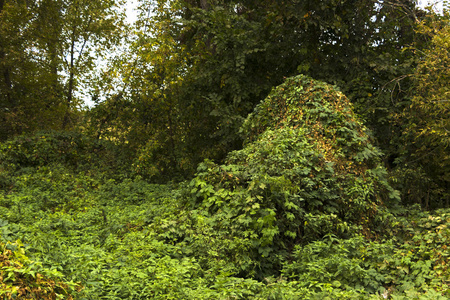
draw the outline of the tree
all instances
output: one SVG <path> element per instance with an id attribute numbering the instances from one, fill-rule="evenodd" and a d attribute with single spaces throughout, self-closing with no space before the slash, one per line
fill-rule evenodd
<path id="1" fill-rule="evenodd" d="M 242 140 L 239 134 L 239 129 L 246 115 L 268 94 L 272 87 L 281 83 L 284 77 L 302 73 L 339 86 L 356 105 L 357 112 L 361 113 L 379 133 L 392 132 L 391 124 L 386 122 L 386 115 L 396 108 L 392 106 L 389 82 L 413 68 L 409 53 L 401 52 L 414 38 L 413 24 L 420 16 L 413 1 L 380 2 L 372 0 L 315 1 L 226 1 L 158 0 L 154 5 L 150 25 L 136 41 L 133 52 L 138 62 L 129 67 L 134 71 L 126 97 L 128 110 L 133 111 L 129 135 L 130 140 L 145 142 L 145 135 L 151 135 L 161 153 L 172 153 L 169 166 L 189 165 L 191 170 L 205 156 L 221 161 L 230 150 L 241 147 Z M 156 163 L 158 156 L 153 156 L 152 160 Z M 132 129 L 139 128 L 141 135 Z M 151 5 L 147 0 L 143 6 Z"/>
<path id="2" fill-rule="evenodd" d="M 1 118 L 5 125 L 1 132 L 1 138 L 5 139 L 18 133 L 51 128 L 68 128 L 71 122 L 71 115 L 77 111 L 81 102 L 76 96 L 77 89 L 88 81 L 95 66 L 95 60 L 107 54 L 111 47 L 117 43 L 121 36 L 120 31 L 123 25 L 123 14 L 117 9 L 122 1 L 46 0 L 35 2 L 4 0 L 0 4 L 0 13 L 2 17 L 0 23 L 1 36 L 0 41 L 0 64 L 2 79 L 0 87 Z"/>
<path id="3" fill-rule="evenodd" d="M 411 102 L 400 115 L 403 132 L 401 139 L 401 148 L 402 154 L 397 158 L 399 184 L 404 191 L 405 202 L 410 203 L 420 202 L 427 209 L 450 205 L 450 195 L 448 189 L 450 185 L 450 155 L 449 151 L 450 143 L 450 102 L 449 98 L 450 92 L 449 82 L 450 78 L 450 13 L 447 9 L 441 15 L 430 12 L 429 16 L 423 21 L 418 24 L 417 31 L 427 38 L 428 42 L 425 47 L 415 45 L 414 49 L 420 59 L 414 73 L 411 74 L 413 85 L 411 89 Z"/>
<path id="4" fill-rule="evenodd" d="M 35 114 L 41 114 L 40 121 L 44 123 L 49 127 L 53 125 L 45 111 L 44 99 L 51 98 L 52 91 L 47 88 L 47 72 L 45 64 L 36 53 L 39 48 L 36 41 L 37 34 L 33 12 L 34 7 L 28 5 L 23 1 L 9 1 L 5 0 L 0 2 L 0 68 L 1 72 L 0 89 L 0 120 L 2 125 L 0 129 L 0 139 L 4 139 L 15 134 L 25 131 L 34 130 L 37 126 L 38 121 Z"/>
<path id="5" fill-rule="evenodd" d="M 63 128 L 68 127 L 70 120 L 70 110 L 75 103 L 74 94 L 77 90 L 77 86 L 83 84 L 83 81 L 89 81 L 89 73 L 94 69 L 96 60 L 100 58 L 105 58 L 105 54 L 109 53 L 114 46 L 118 44 L 122 36 L 120 32 L 124 26 L 123 21 L 124 14 L 117 11 L 118 5 L 123 5 L 123 1 L 107 0 L 109 1 L 97 1 L 80 0 L 76 1 L 69 1 L 63 2 L 60 8 L 64 19 L 61 35 L 62 39 L 62 57 L 64 61 L 63 69 L 66 73 L 65 84 L 66 113 L 64 117 Z"/>

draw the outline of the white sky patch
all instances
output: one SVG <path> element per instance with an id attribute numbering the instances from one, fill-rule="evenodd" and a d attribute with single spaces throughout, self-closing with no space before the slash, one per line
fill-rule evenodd
<path id="1" fill-rule="evenodd" d="M 443 12 L 444 0 L 418 0 L 418 6 L 424 8 L 431 5 L 435 11 L 439 12 Z"/>
<path id="2" fill-rule="evenodd" d="M 135 0 L 128 0 L 126 6 L 126 13 L 127 17 L 126 19 L 129 24 L 133 24 L 137 19 L 138 13 L 137 7 L 138 9 L 138 2 Z"/>

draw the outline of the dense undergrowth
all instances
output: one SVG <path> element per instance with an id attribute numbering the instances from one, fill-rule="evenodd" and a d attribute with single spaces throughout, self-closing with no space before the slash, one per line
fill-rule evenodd
<path id="1" fill-rule="evenodd" d="M 338 238 L 331 234 L 312 242 L 295 246 L 289 255 L 281 254 L 280 270 L 273 270 L 274 274 L 257 281 L 253 276 L 239 276 L 244 266 L 258 263 L 257 257 L 245 257 L 247 250 L 252 248 L 250 238 L 238 237 L 232 241 L 225 230 L 217 231 L 214 218 L 198 210 L 186 210 L 181 195 L 183 188 L 179 186 L 152 185 L 138 179 L 119 182 L 112 180 L 98 180 L 58 167 L 16 177 L 16 186 L 2 193 L 0 200 L 0 212 L 3 256 L 1 261 L 2 295 L 18 295 L 24 286 L 30 288 L 29 299 L 46 299 L 32 296 L 32 286 L 43 286 L 40 274 L 71 284 L 72 289 L 58 289 L 53 285 L 55 296 L 47 299 L 66 299 L 65 292 L 70 292 L 75 299 L 324 299 L 382 299 L 382 295 L 389 295 L 394 299 L 447 299 L 449 279 L 449 253 L 447 248 L 450 240 L 450 210 L 442 210 L 429 214 L 416 207 L 400 211 L 395 217 L 391 215 L 390 235 L 371 240 L 357 234 L 347 238 Z M 67 195 L 69 201 L 65 200 L 60 191 Z M 10 264 L 5 263 L 5 254 Z"/>
<path id="2" fill-rule="evenodd" d="M 19 137 L 0 145 L 0 296 L 7 299 L 384 299 L 449 299 L 450 210 L 423 211 L 417 206 L 400 207 L 397 192 L 390 187 L 380 163 L 378 151 L 371 145 L 370 138 L 345 97 L 331 87 L 304 77 L 296 77 L 274 90 L 246 121 L 242 133 L 248 138 L 244 148 L 229 154 L 227 161 L 221 166 L 208 160 L 199 165 L 197 174 L 191 181 L 161 185 L 146 182 L 126 164 L 126 155 L 111 143 L 95 140 L 81 134 L 54 132 Z"/>

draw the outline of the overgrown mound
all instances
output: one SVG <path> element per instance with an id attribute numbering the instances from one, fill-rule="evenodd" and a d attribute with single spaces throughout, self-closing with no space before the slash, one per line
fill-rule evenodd
<path id="1" fill-rule="evenodd" d="M 194 205 L 209 212 L 214 220 L 214 228 L 228 232 L 228 238 L 234 243 L 239 240 L 246 245 L 246 251 L 253 249 L 255 256 L 269 258 L 260 263 L 259 268 L 266 268 L 261 265 L 267 263 L 267 269 L 274 269 L 273 263 L 290 253 L 294 245 L 307 243 L 330 234 L 345 238 L 361 232 L 368 236 L 375 234 L 382 221 L 377 208 L 385 199 L 397 197 L 384 178 L 385 171 L 380 165 L 379 152 L 371 143 L 365 128 L 352 110 L 349 100 L 334 87 L 305 76 L 297 76 L 286 80 L 283 84 L 274 89 L 246 120 L 243 127 L 246 143 L 244 149 L 230 153 L 226 164 L 220 166 L 208 161 L 199 166 L 197 177 L 192 180 L 191 185 Z"/>

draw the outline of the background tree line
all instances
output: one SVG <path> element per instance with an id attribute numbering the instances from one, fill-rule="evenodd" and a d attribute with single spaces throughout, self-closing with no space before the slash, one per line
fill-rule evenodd
<path id="1" fill-rule="evenodd" d="M 89 74 L 96 68 L 95 62 L 106 54 L 117 43 L 123 29 L 123 12 L 118 11 L 117 7 L 122 1 L 89 1 L 79 0 L 75 1 L 57 0 L 27 1 L 1 0 L 0 5 L 0 67 L 1 71 L 0 90 L 0 115 L 1 123 L 0 136 L 2 140 L 24 132 L 32 132 L 39 129 L 67 129 L 75 127 L 81 115 L 81 99 L 75 95 L 89 83 Z"/>
<path id="2" fill-rule="evenodd" d="M 355 110 L 365 121 L 384 156 L 393 184 L 399 189 L 406 204 L 420 203 L 427 208 L 449 205 L 449 103 L 448 99 L 449 59 L 449 14 L 447 9 L 441 15 L 418 8 L 415 1 L 335 0 L 314 1 L 304 0 L 283 1 L 267 0 L 165 0 L 141 1 L 141 14 L 133 29 L 124 25 L 119 1 L 72 1 L 58 0 L 24 1 L 2 0 L 0 4 L 0 139 L 5 140 L 19 134 L 44 129 L 75 129 L 99 138 L 112 140 L 130 154 L 133 172 L 153 182 L 164 182 L 186 178 L 193 174 L 199 162 L 206 158 L 220 162 L 230 150 L 242 148 L 241 126 L 244 119 L 267 94 L 287 77 L 301 73 L 338 86 L 351 100 Z M 98 105 L 88 111 L 81 110 L 78 90 L 89 94 Z M 96 69 L 95 60 L 122 46 L 120 55 L 109 55 L 107 66 Z"/>

